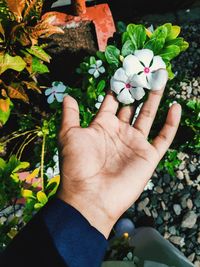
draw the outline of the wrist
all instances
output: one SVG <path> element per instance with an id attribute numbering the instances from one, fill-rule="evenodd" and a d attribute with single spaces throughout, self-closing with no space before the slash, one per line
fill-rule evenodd
<path id="1" fill-rule="evenodd" d="M 98 205 L 96 205 L 94 200 L 88 199 L 84 196 L 78 195 L 74 196 L 70 196 L 70 195 L 63 192 L 64 191 L 60 191 L 57 193 L 57 197 L 66 203 L 70 205 L 80 212 L 88 221 L 90 225 L 97 229 L 99 232 L 103 234 L 106 239 L 108 239 L 110 233 L 115 223 Z"/>

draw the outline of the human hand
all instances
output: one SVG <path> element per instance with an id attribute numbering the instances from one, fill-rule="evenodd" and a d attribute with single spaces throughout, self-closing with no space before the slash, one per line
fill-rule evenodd
<path id="1" fill-rule="evenodd" d="M 129 106 L 123 107 L 117 112 L 119 104 L 111 93 L 106 96 L 97 115 L 88 128 L 81 128 L 79 121 L 79 110 L 77 102 L 70 96 L 64 97 L 63 108 L 63 117 L 59 136 L 61 168 L 61 182 L 58 193 L 58 197 L 74 207 L 97 229 L 107 238 L 113 226 L 121 215 L 137 200 L 151 176 L 157 165 L 169 147 L 176 133 L 179 123 L 181 115 L 181 108 L 179 104 L 173 104 L 168 113 L 164 126 L 152 143 L 148 142 L 147 138 L 156 114 L 163 91 L 151 91 L 141 110 L 139 115 L 133 126 L 130 125 L 134 112 L 133 106 Z"/>

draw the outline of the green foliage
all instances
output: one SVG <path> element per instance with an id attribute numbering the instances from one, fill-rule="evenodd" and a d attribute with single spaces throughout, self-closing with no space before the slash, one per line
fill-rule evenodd
<path id="1" fill-rule="evenodd" d="M 44 62 L 50 63 L 50 56 L 43 50 L 43 46 L 39 45 L 38 42 L 39 38 L 47 37 L 55 33 L 62 33 L 63 31 L 58 27 L 52 26 L 51 23 L 52 18 L 51 15 L 40 20 L 42 10 L 43 0 L 0 0 L 0 12 L 1 16 L 0 25 L 0 75 L 2 75 L 0 82 L 0 91 L 5 89 L 8 98 L 19 99 L 27 103 L 30 101 L 27 93 L 28 89 L 41 93 L 37 78 L 38 74 L 43 74 L 49 72 L 47 65 L 44 64 Z M 9 112 L 1 115 L 7 118 L 3 120 L 3 124 L 7 121 Z M 1 113 L 5 112 L 1 108 Z"/>
<path id="2" fill-rule="evenodd" d="M 180 165 L 181 161 L 178 157 L 178 151 L 174 150 L 168 150 L 163 160 L 159 163 L 158 168 L 159 171 L 163 171 L 168 173 L 173 177 L 175 177 L 175 171 L 178 167 Z"/>
<path id="3" fill-rule="evenodd" d="M 14 199 L 20 196 L 20 191 L 21 183 L 19 179 L 18 172 L 25 169 L 29 167 L 29 163 L 25 162 L 20 162 L 13 154 L 7 162 L 1 158 L 0 159 L 0 185 L 1 183 L 0 190 L 0 209 L 1 209 L 7 205 L 11 204 L 13 200 Z"/>

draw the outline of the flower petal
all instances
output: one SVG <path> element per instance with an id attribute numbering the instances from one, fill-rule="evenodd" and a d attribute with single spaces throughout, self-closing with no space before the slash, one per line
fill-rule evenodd
<path id="1" fill-rule="evenodd" d="M 99 101 L 97 102 L 103 102 L 104 98 L 104 96 L 103 95 L 99 95 L 97 100 Z"/>
<path id="2" fill-rule="evenodd" d="M 101 73 L 105 73 L 105 69 L 102 65 L 99 69 L 98 67 L 98 71 Z"/>
<path id="3" fill-rule="evenodd" d="M 63 94 L 59 93 L 56 93 L 55 96 L 56 100 L 61 103 L 62 101 L 63 103 L 63 98 L 64 98 Z"/>
<path id="4" fill-rule="evenodd" d="M 136 87 L 141 87 L 145 88 L 150 89 L 150 85 L 149 85 L 147 80 L 147 76 L 143 71 L 142 73 L 138 75 L 134 75 L 131 81 L 131 85 L 135 86 Z"/>
<path id="5" fill-rule="evenodd" d="M 93 75 L 96 70 L 96 68 L 90 68 L 88 71 L 89 74 Z"/>
<path id="6" fill-rule="evenodd" d="M 100 75 L 98 70 L 95 70 L 94 74 L 92 75 L 96 78 L 98 78 Z"/>
<path id="7" fill-rule="evenodd" d="M 56 92 L 57 92 L 61 93 L 65 91 L 66 87 L 62 82 L 58 84 L 56 88 Z"/>
<path id="8" fill-rule="evenodd" d="M 142 65 L 139 61 L 137 57 L 133 55 L 129 55 L 126 57 L 125 58 L 123 62 L 123 67 L 125 71 L 128 76 L 133 76 L 131 75 L 137 74 L 142 71 L 143 71 L 144 67 Z"/>
<path id="9" fill-rule="evenodd" d="M 141 62 L 146 66 L 144 67 L 149 67 L 152 59 L 153 59 L 154 54 L 152 53 L 154 52 L 149 49 L 143 49 L 141 50 L 136 50 L 134 54 L 135 54 L 135 55 L 139 60 Z"/>
<path id="10" fill-rule="evenodd" d="M 131 95 L 128 89 L 125 89 L 121 91 L 117 97 L 118 101 L 124 104 L 130 104 L 134 102 L 134 100 Z"/>
<path id="11" fill-rule="evenodd" d="M 160 56 L 156 56 L 153 58 L 153 62 L 151 68 L 150 66 L 150 71 L 152 72 L 157 70 L 160 69 L 166 69 L 166 65 L 165 63 Z"/>
<path id="12" fill-rule="evenodd" d="M 120 81 L 116 80 L 112 77 L 110 81 L 111 90 L 115 92 L 117 94 L 119 94 L 121 90 L 125 88 L 125 83 Z"/>
<path id="13" fill-rule="evenodd" d="M 165 85 L 168 79 L 168 74 L 166 70 L 164 69 L 160 69 L 156 71 L 151 73 L 151 76 L 149 76 L 149 83 L 152 90 L 154 90 L 154 91 L 163 89 L 163 88 Z"/>
<path id="14" fill-rule="evenodd" d="M 113 76 L 115 80 L 125 83 L 126 83 L 128 79 L 128 75 L 127 77 L 125 70 L 122 68 L 121 68 L 117 69 L 117 70 L 114 74 L 114 76 Z"/>
<path id="15" fill-rule="evenodd" d="M 98 69 L 101 65 L 102 67 L 102 61 L 101 60 L 97 60 L 96 62 L 96 66 Z"/>
<path id="16" fill-rule="evenodd" d="M 49 104 L 53 103 L 55 98 L 54 94 L 53 94 L 49 95 L 49 97 L 47 99 L 48 104 Z"/>
<path id="17" fill-rule="evenodd" d="M 131 94 L 134 99 L 139 100 L 143 98 L 145 94 L 145 92 L 143 88 L 141 87 L 137 87 L 135 88 L 131 88 L 130 91 Z"/>
<path id="18" fill-rule="evenodd" d="M 45 90 L 45 95 L 47 96 L 51 94 L 52 94 L 53 90 L 53 88 L 49 88 Z"/>
<path id="19" fill-rule="evenodd" d="M 95 104 L 95 106 L 98 110 L 99 109 L 102 103 L 98 102 Z"/>

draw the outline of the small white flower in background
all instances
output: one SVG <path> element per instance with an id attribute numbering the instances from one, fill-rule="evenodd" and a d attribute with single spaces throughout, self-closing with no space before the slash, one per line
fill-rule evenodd
<path id="1" fill-rule="evenodd" d="M 99 95 L 97 99 L 97 103 L 95 105 L 96 108 L 99 109 L 104 99 L 104 96 L 103 95 Z"/>
<path id="2" fill-rule="evenodd" d="M 53 160 L 55 164 L 53 167 L 48 167 L 46 171 L 46 174 L 49 179 L 50 179 L 56 176 L 57 174 L 58 176 L 60 172 L 59 165 L 59 161 L 58 150 L 56 150 L 56 152 L 54 156 L 53 155 Z"/>
<path id="3" fill-rule="evenodd" d="M 52 167 L 48 167 L 46 171 L 46 174 L 49 179 L 53 178 L 54 176 L 54 169 Z"/>
<path id="4" fill-rule="evenodd" d="M 115 92 L 117 96 L 118 101 L 124 104 L 130 104 L 137 100 L 142 99 L 145 94 L 144 88 L 154 90 L 159 90 L 163 88 L 167 81 L 168 77 L 166 69 L 166 65 L 160 56 L 155 56 L 151 50 L 147 49 L 143 49 L 141 50 L 136 50 L 134 55 L 129 55 L 125 57 L 123 62 L 123 66 L 116 71 L 110 82 L 111 86 L 111 90 Z"/>
<path id="5" fill-rule="evenodd" d="M 130 104 L 132 103 L 136 100 L 134 99 L 138 100 L 142 99 L 145 94 L 143 87 L 142 87 L 136 82 L 135 81 L 135 75 L 134 74 L 127 71 L 127 64 L 124 66 L 123 64 L 123 68 L 119 68 L 115 73 L 110 82 L 111 90 L 115 92 L 117 96 L 118 101 L 124 104 Z M 127 59 L 125 58 L 124 62 Z"/>
<path id="6" fill-rule="evenodd" d="M 45 94 L 47 97 L 48 95 L 47 102 L 50 104 L 54 102 L 55 99 L 58 102 L 62 102 L 65 95 L 67 95 L 67 93 L 65 93 L 65 91 L 67 87 L 61 82 L 53 82 L 51 88 L 46 89 Z"/>
<path id="7" fill-rule="evenodd" d="M 153 180 L 149 180 L 149 181 L 146 186 L 145 185 L 144 191 L 148 190 L 152 190 L 154 186 L 153 182 L 151 181 Z"/>
<path id="8" fill-rule="evenodd" d="M 101 60 L 97 60 L 96 63 L 91 65 L 89 71 L 88 69 L 88 73 L 92 75 L 96 78 L 98 78 L 100 75 L 101 74 L 105 73 L 105 68 L 101 65 L 103 64 Z"/>
<path id="9" fill-rule="evenodd" d="M 54 156 L 53 157 L 53 161 L 56 163 L 59 161 L 58 150 L 56 150 L 56 152 Z"/>

